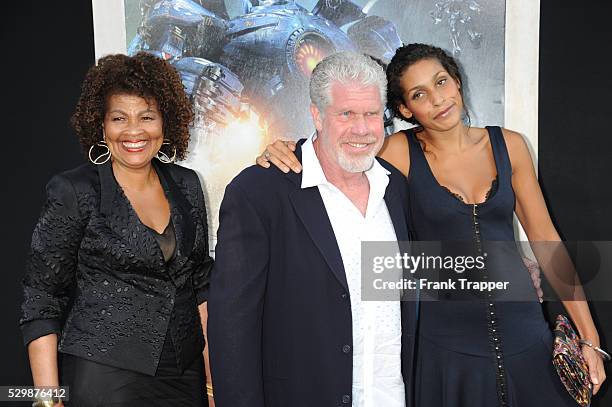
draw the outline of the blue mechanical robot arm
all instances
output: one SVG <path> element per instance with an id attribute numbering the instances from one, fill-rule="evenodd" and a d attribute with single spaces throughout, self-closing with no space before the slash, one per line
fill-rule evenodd
<path id="1" fill-rule="evenodd" d="M 193 0 L 141 0 L 142 21 L 138 29 L 138 33 L 130 45 L 128 52 L 133 54 L 141 50 L 157 53 L 165 59 L 185 57 L 201 57 L 210 59 L 219 53 L 224 44 L 225 33 L 228 21 Z"/>
<path id="2" fill-rule="evenodd" d="M 179 72 L 186 92 L 192 101 L 196 115 L 196 123 L 216 123 L 224 125 L 234 116 L 239 115 L 241 108 L 241 94 L 243 87 L 237 76 L 225 66 L 216 62 L 226 44 L 227 14 L 223 0 L 194 1 L 190 0 L 141 0 L 142 21 L 138 29 L 138 33 L 129 46 L 128 53 L 132 55 L 140 51 L 148 52 L 169 61 Z"/>
<path id="3" fill-rule="evenodd" d="M 384 63 L 388 63 L 395 52 L 402 44 L 398 33 L 394 23 L 381 17 L 367 14 L 369 6 L 362 8 L 349 0 L 319 0 L 311 12 L 314 14 L 320 16 L 332 22 L 343 29 L 351 40 L 355 43 L 360 51 L 376 58 Z"/>

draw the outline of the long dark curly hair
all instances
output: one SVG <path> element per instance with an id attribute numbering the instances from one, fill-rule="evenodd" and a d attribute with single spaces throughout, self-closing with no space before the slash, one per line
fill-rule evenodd
<path id="1" fill-rule="evenodd" d="M 393 113 L 397 117 L 413 124 L 420 125 L 414 117 L 408 118 L 404 117 L 398 108 L 402 104 L 406 105 L 403 95 L 404 93 L 400 83 L 402 75 L 409 67 L 418 62 L 425 59 L 436 59 L 455 81 L 462 85 L 459 90 L 463 100 L 463 104 L 466 117 L 468 124 L 470 120 L 469 114 L 464 94 L 465 83 L 459 66 L 455 59 L 442 49 L 434 46 L 420 43 L 414 43 L 412 44 L 404 45 L 396 50 L 395 54 L 387 67 L 387 79 L 388 83 L 387 92 L 387 106 Z"/>
<path id="2" fill-rule="evenodd" d="M 128 56 L 121 54 L 109 55 L 99 59 L 98 64 L 89 69 L 82 86 L 81 93 L 74 113 L 70 119 L 83 150 L 86 154 L 92 145 L 102 140 L 103 136 L 102 127 L 108 98 L 115 94 L 125 94 L 136 95 L 156 102 L 163 119 L 163 128 L 164 138 L 170 141 L 169 151 L 176 149 L 176 156 L 179 160 L 184 158 L 188 147 L 189 129 L 194 116 L 190 101 L 185 93 L 179 74 L 168 62 L 148 53 L 140 52 L 134 56 Z"/>

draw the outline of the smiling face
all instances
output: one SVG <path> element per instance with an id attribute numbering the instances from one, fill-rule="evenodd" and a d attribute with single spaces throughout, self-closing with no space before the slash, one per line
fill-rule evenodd
<path id="1" fill-rule="evenodd" d="M 134 169 L 147 166 L 158 152 L 163 142 L 163 124 L 162 115 L 158 108 L 156 101 L 152 99 L 145 99 L 137 95 L 123 94 L 114 94 L 108 97 L 104 122 L 105 140 L 111 153 L 114 164 Z"/>
<path id="2" fill-rule="evenodd" d="M 400 112 L 407 118 L 414 117 L 424 128 L 439 131 L 448 130 L 460 124 L 463 111 L 463 101 L 460 89 L 460 83 L 447 72 L 437 59 L 422 59 L 412 65 L 403 72 L 400 81 L 404 102 L 399 107 Z"/>
<path id="3" fill-rule="evenodd" d="M 355 173 L 366 171 L 372 166 L 374 158 L 382 146 L 384 139 L 383 107 L 380 92 L 377 86 L 354 83 L 344 84 L 336 82 L 330 86 L 331 102 L 322 113 L 315 105 L 311 105 L 311 110 L 317 131 L 318 137 L 315 142 L 321 147 L 316 151 L 321 154 L 319 160 L 332 166 L 331 170 Z"/>

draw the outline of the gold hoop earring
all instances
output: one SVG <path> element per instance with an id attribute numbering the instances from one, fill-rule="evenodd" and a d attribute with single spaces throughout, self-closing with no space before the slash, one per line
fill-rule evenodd
<path id="1" fill-rule="evenodd" d="M 161 150 L 161 146 L 156 156 L 157 159 L 161 162 L 165 164 L 175 163 L 177 151 L 175 146 L 172 147 L 173 153 L 171 157 Z M 162 146 L 167 145 L 171 145 L 171 142 L 167 139 L 163 141 Z"/>
<path id="2" fill-rule="evenodd" d="M 100 141 L 91 146 L 89 150 L 89 159 L 93 164 L 97 165 L 101 165 L 106 163 L 111 157 L 111 153 L 109 148 L 105 141 Z M 106 151 L 95 158 L 92 158 L 93 149 L 96 147 L 101 147 L 106 149 Z"/>

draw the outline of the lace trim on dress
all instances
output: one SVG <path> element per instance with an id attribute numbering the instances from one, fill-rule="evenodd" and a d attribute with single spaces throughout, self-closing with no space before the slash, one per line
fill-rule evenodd
<path id="1" fill-rule="evenodd" d="M 482 202 L 480 204 L 485 202 L 489 200 L 497 191 L 499 184 L 499 176 L 495 176 L 497 177 L 491 182 L 491 186 L 489 190 L 487 192 L 485 196 L 485 200 Z M 444 185 L 439 185 L 446 191 L 457 199 L 464 203 L 466 203 L 464 199 L 461 195 L 456 193 L 452 191 Z"/>

